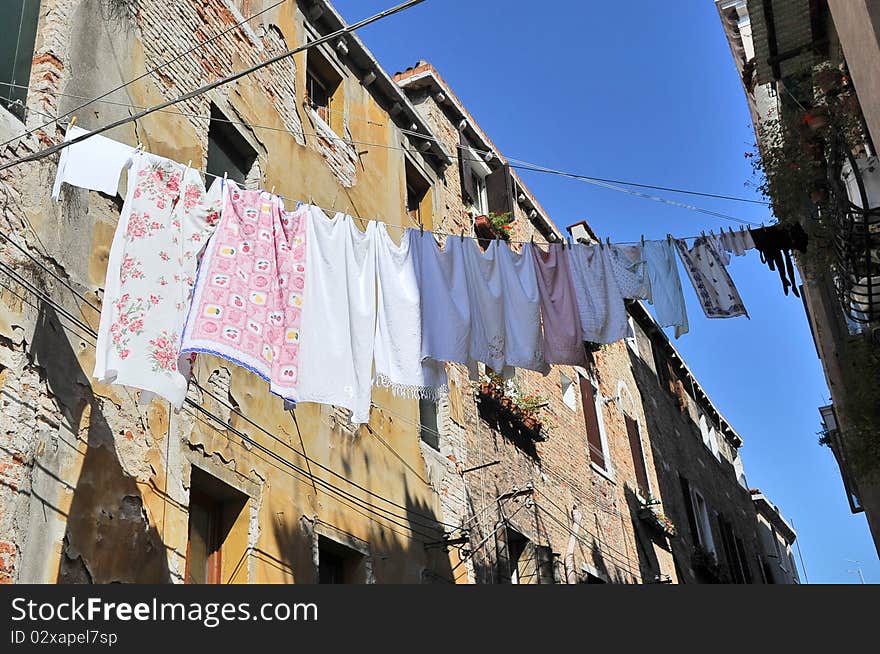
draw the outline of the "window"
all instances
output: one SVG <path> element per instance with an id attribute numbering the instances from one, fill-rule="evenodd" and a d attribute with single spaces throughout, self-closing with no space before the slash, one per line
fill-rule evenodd
<path id="1" fill-rule="evenodd" d="M 580 387 L 590 458 L 593 463 L 601 469 L 606 471 L 610 470 L 607 444 L 602 423 L 600 399 L 597 388 L 592 381 L 580 374 Z"/>
<path id="2" fill-rule="evenodd" d="M 628 319 L 628 331 L 625 340 L 631 351 L 638 356 L 640 356 L 638 341 L 636 334 L 634 319 L 630 316 Z"/>
<path id="3" fill-rule="evenodd" d="M 29 83 L 41 0 L 4 0 L 0 5 L 0 22 L 8 27 L 6 35 L 0 42 L 0 83 L 0 104 L 8 109 L 23 121 L 25 115 L 24 106 L 27 96 L 27 87 Z M 15 104 L 17 100 L 22 104 Z"/>
<path id="4" fill-rule="evenodd" d="M 746 576 L 744 572 L 745 561 L 740 559 L 740 553 L 737 548 L 736 539 L 734 535 L 732 526 L 720 512 L 717 516 L 719 528 L 727 565 L 734 583 L 741 584 L 746 583 Z"/>
<path id="5" fill-rule="evenodd" d="M 415 225 L 432 228 L 431 211 L 432 207 L 431 184 L 420 172 L 408 157 L 405 160 L 406 188 L 406 212 Z"/>
<path id="6" fill-rule="evenodd" d="M 720 460 L 720 450 L 718 444 L 717 433 L 713 425 L 709 430 L 709 445 L 710 449 L 715 457 Z"/>
<path id="7" fill-rule="evenodd" d="M 650 497 L 650 489 L 642 442 L 638 422 L 625 413 L 624 416 L 633 462 L 638 490 L 644 500 Z"/>
<path id="8" fill-rule="evenodd" d="M 328 125 L 335 133 L 340 135 L 344 133 L 344 109 L 343 78 L 339 71 L 335 68 L 319 49 L 311 48 L 307 56 L 306 85 L 306 101 L 322 121 Z"/>
<path id="9" fill-rule="evenodd" d="M 230 580 L 224 574 L 222 555 L 231 535 L 241 531 L 242 524 L 247 530 L 247 520 L 239 520 L 247 503 L 247 496 L 198 468 L 193 468 L 191 478 L 188 534 L 185 578 L 187 584 L 219 584 Z M 241 556 L 235 556 L 230 559 L 235 564 Z"/>
<path id="10" fill-rule="evenodd" d="M 713 454 L 716 458 L 720 458 L 720 453 L 717 438 L 717 434 L 714 426 L 710 427 L 706 418 L 705 415 L 701 415 L 699 421 L 699 426 L 703 443 Z"/>
<path id="11" fill-rule="evenodd" d="M 434 449 L 440 451 L 438 422 L 437 415 L 437 405 L 435 401 L 426 399 L 419 399 L 420 426 L 420 436 L 421 440 Z"/>
<path id="12" fill-rule="evenodd" d="M 244 186 L 257 160 L 257 153 L 254 149 L 236 128 L 216 106 L 211 104 L 211 121 L 208 138 L 207 172 L 222 177 L 225 173 L 231 179 Z"/>
<path id="13" fill-rule="evenodd" d="M 733 466 L 738 482 L 743 489 L 748 490 L 748 485 L 743 466 L 742 459 L 737 451 L 734 449 L 734 457 Z"/>
<path id="14" fill-rule="evenodd" d="M 508 526 L 505 530 L 504 542 L 499 544 L 499 579 L 501 583 L 520 584 L 551 584 L 555 581 L 553 573 L 553 557 L 551 548 L 543 546 L 537 546 L 522 534 Z"/>
<path id="15" fill-rule="evenodd" d="M 560 373 L 560 381 L 562 393 L 562 400 L 565 405 L 573 411 L 577 411 L 576 389 L 575 384 L 568 376 L 561 372 Z"/>
<path id="16" fill-rule="evenodd" d="M 318 576 L 320 584 L 361 584 L 366 583 L 366 574 L 365 557 L 362 553 L 323 536 L 318 536 L 319 564 Z"/>
<path id="17" fill-rule="evenodd" d="M 709 518 L 709 511 L 705 500 L 701 493 L 695 489 L 691 489 L 691 498 L 696 524 L 699 543 L 706 551 L 714 555 L 716 551 Z"/>
<path id="18" fill-rule="evenodd" d="M 472 199 L 474 207 L 478 214 L 483 215 L 487 213 L 487 208 L 488 202 L 486 184 L 484 178 L 479 175 L 476 171 L 470 170 L 471 180 L 471 187 L 475 193 Z"/>

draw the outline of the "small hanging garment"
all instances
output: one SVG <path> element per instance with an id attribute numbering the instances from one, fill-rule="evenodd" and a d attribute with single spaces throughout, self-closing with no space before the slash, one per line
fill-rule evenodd
<path id="1" fill-rule="evenodd" d="M 501 275 L 497 257 L 498 240 L 492 240 L 485 252 L 481 252 L 475 240 L 467 238 L 462 245 L 464 256 L 464 265 L 471 310 L 471 323 L 468 367 L 472 379 L 476 379 L 478 370 L 475 363 L 482 362 L 494 371 L 501 374 L 505 365 L 505 335 L 504 302 Z"/>
<path id="2" fill-rule="evenodd" d="M 98 191 L 116 197 L 121 172 L 129 163 L 136 152 L 135 148 L 100 135 L 94 135 L 84 141 L 68 146 L 61 151 L 56 177 L 52 192 L 52 200 L 59 200 L 62 183 L 90 190 Z M 65 138 L 65 143 L 91 132 L 75 126 L 68 129 Z"/>
<path id="3" fill-rule="evenodd" d="M 352 411 L 351 421 L 356 424 L 367 424 L 370 414 L 373 353 L 376 325 L 376 222 L 370 221 L 365 232 L 359 231 L 352 217 L 339 213 L 330 220 L 319 207 L 309 206 L 306 236 L 306 285 L 303 299 L 298 392 L 299 401 L 339 406 Z"/>
<path id="4" fill-rule="evenodd" d="M 789 228 L 778 225 L 750 230 L 749 231 L 755 247 L 759 252 L 762 262 L 766 264 L 771 271 L 777 271 L 783 286 L 784 294 L 788 296 L 790 288 L 795 297 L 800 297 L 793 262 L 790 254 L 791 250 L 806 252 L 808 238 L 806 233 L 798 223 Z"/>
<path id="5" fill-rule="evenodd" d="M 581 340 L 598 343 L 613 343 L 626 337 L 628 332 L 628 321 L 622 293 L 615 274 L 610 252 L 607 248 L 594 245 L 575 244 L 568 248 L 566 254 L 576 301 L 579 320 L 571 324 L 581 323 Z M 546 332 L 546 309 L 544 316 Z"/>
<path id="6" fill-rule="evenodd" d="M 646 299 L 650 293 L 650 287 L 649 280 L 646 274 L 644 257 L 642 247 L 637 245 L 617 245 L 611 244 L 610 251 L 616 277 L 623 297 L 629 299 Z"/>
<path id="7" fill-rule="evenodd" d="M 417 231 L 409 229 L 404 232 L 399 246 L 394 244 L 384 223 L 377 223 L 376 257 L 378 308 L 374 349 L 376 385 L 388 388 L 396 395 L 404 397 L 437 400 L 448 390 L 444 378 L 438 386 L 436 374 L 422 366 L 422 319 L 421 298 L 416 271 L 417 258 L 413 256 L 414 246 Z"/>
<path id="8" fill-rule="evenodd" d="M 728 252 L 733 254 L 738 257 L 745 256 L 747 250 L 754 249 L 755 245 L 750 232 L 743 229 L 736 231 L 731 230 L 723 234 L 721 240 L 723 248 Z"/>
<path id="9" fill-rule="evenodd" d="M 94 377 L 103 383 L 117 383 L 142 390 L 141 401 L 146 402 L 155 394 L 166 399 L 179 410 L 185 398 L 188 380 L 188 361 L 179 357 L 180 338 L 189 307 L 196 274 L 197 258 L 217 223 L 221 203 L 220 183 L 215 183 L 208 194 L 197 170 L 151 154 L 140 153 L 134 156 L 129 173 L 127 193 L 109 256 L 102 311 L 97 341 Z"/>
<path id="10" fill-rule="evenodd" d="M 505 350 L 505 365 L 508 369 L 507 376 L 512 376 L 512 368 L 522 368 L 547 374 L 550 370 L 544 355 L 544 338 L 541 325 L 541 296 L 535 263 L 533 259 L 534 247 L 530 242 L 524 245 L 521 253 L 515 253 L 503 240 L 496 240 L 495 254 L 501 276 L 504 308 Z"/>
<path id="11" fill-rule="evenodd" d="M 291 402 L 297 401 L 298 363 L 300 324 L 305 278 L 305 238 L 307 211 L 303 206 L 291 213 L 285 212 L 281 198 L 257 190 L 241 190 L 233 181 L 226 181 L 224 194 L 225 199 L 219 225 L 202 258 L 190 313 L 183 336 L 182 353 L 206 353 L 220 356 L 253 372 L 269 383 L 271 392 Z"/>
<path id="12" fill-rule="evenodd" d="M 426 382 L 431 386 L 440 387 L 446 384 L 445 362 L 467 365 L 469 360 L 471 313 L 464 261 L 463 239 L 452 236 L 446 238 L 444 249 L 440 249 L 433 234 L 429 231 L 411 230 L 410 241 L 421 301 L 421 354 Z"/>
<path id="13" fill-rule="evenodd" d="M 662 327 L 675 326 L 675 337 L 678 338 L 689 331 L 689 327 L 684 297 L 678 267 L 670 240 L 646 241 L 643 250 L 646 266 L 646 273 L 650 286 L 650 294 L 647 299 L 654 306 L 656 322 Z"/>
<path id="14" fill-rule="evenodd" d="M 586 354 L 583 333 L 577 293 L 573 280 L 572 269 L 569 262 L 569 252 L 560 244 L 551 244 L 546 252 L 536 245 L 532 247 L 533 262 L 536 270 L 540 295 L 544 337 L 544 358 L 548 363 L 560 365 L 586 365 Z M 623 310 L 622 298 L 619 306 Z M 613 282 L 613 270 L 611 276 Z"/>
<path id="15" fill-rule="evenodd" d="M 685 268 L 691 280 L 705 314 L 709 318 L 730 318 L 744 315 L 748 315 L 739 294 L 714 245 L 707 239 L 700 237 L 695 240 L 693 247 L 689 249 L 686 242 L 682 240 L 676 240 L 676 245 Z"/>

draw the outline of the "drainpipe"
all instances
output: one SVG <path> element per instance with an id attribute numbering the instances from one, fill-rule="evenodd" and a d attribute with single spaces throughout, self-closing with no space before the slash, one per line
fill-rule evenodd
<path id="1" fill-rule="evenodd" d="M 581 526 L 582 515 L 575 504 L 572 510 L 571 517 L 573 523 L 573 527 L 566 551 L 564 561 L 566 572 L 566 584 L 578 584 L 578 578 L 577 571 L 575 567 L 574 555 Z"/>

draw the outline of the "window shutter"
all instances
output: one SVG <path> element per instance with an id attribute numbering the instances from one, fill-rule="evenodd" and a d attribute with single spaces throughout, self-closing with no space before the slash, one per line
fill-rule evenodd
<path id="1" fill-rule="evenodd" d="M 595 389 L 590 381 L 584 377 L 580 377 L 580 387 L 587 435 L 591 460 L 603 469 L 606 469 L 606 464 L 597 414 Z"/>
<path id="2" fill-rule="evenodd" d="M 538 584 L 556 584 L 554 572 L 554 562 L 552 548 L 548 546 L 536 546 L 536 556 L 538 568 Z"/>
<path id="3" fill-rule="evenodd" d="M 512 179 L 509 166 L 506 164 L 497 170 L 489 174 L 486 178 L 486 184 L 488 203 L 488 211 L 499 215 L 507 213 L 513 213 L 514 209 L 514 203 L 512 183 Z"/>
<path id="4" fill-rule="evenodd" d="M 641 438 L 637 422 L 627 415 L 624 415 L 625 422 L 631 450 L 638 489 L 644 498 L 649 497 L 649 485 Z"/>
<path id="5" fill-rule="evenodd" d="M 528 541 L 524 546 L 518 560 L 511 563 L 517 567 L 518 584 L 539 584 L 537 553 L 535 545 Z"/>
<path id="6" fill-rule="evenodd" d="M 465 201 L 473 203 L 476 198 L 476 192 L 471 175 L 471 168 L 468 159 L 471 155 L 468 141 L 464 133 L 460 132 L 460 147 L 458 152 L 462 194 Z"/>
<path id="7" fill-rule="evenodd" d="M 696 516 L 694 511 L 692 495 L 689 482 L 683 476 L 679 476 L 680 482 L 681 485 L 688 522 L 694 543 L 696 544 L 700 544 L 699 532 L 697 527 Z"/>

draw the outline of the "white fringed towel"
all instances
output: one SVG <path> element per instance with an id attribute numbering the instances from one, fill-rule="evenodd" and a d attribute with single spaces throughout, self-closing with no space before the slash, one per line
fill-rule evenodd
<path id="1" fill-rule="evenodd" d="M 373 354 L 376 319 L 376 222 L 370 221 L 365 232 L 359 230 L 351 217 L 340 213 L 330 220 L 318 207 L 310 206 L 307 227 L 306 284 L 303 303 L 298 396 L 299 401 L 334 405 L 352 410 L 352 423 L 363 424 L 369 421 Z"/>
<path id="2" fill-rule="evenodd" d="M 379 223 L 376 230 L 377 288 L 378 298 L 376 332 L 374 348 L 375 368 L 374 382 L 378 386 L 389 388 L 395 395 L 416 399 L 438 400 L 445 389 L 445 379 L 437 379 L 435 371 L 426 371 L 422 363 L 422 319 L 421 296 L 416 271 L 417 258 L 413 256 L 413 242 L 416 237 L 413 230 L 405 230 L 399 246 L 394 244 L 384 223 Z"/>

